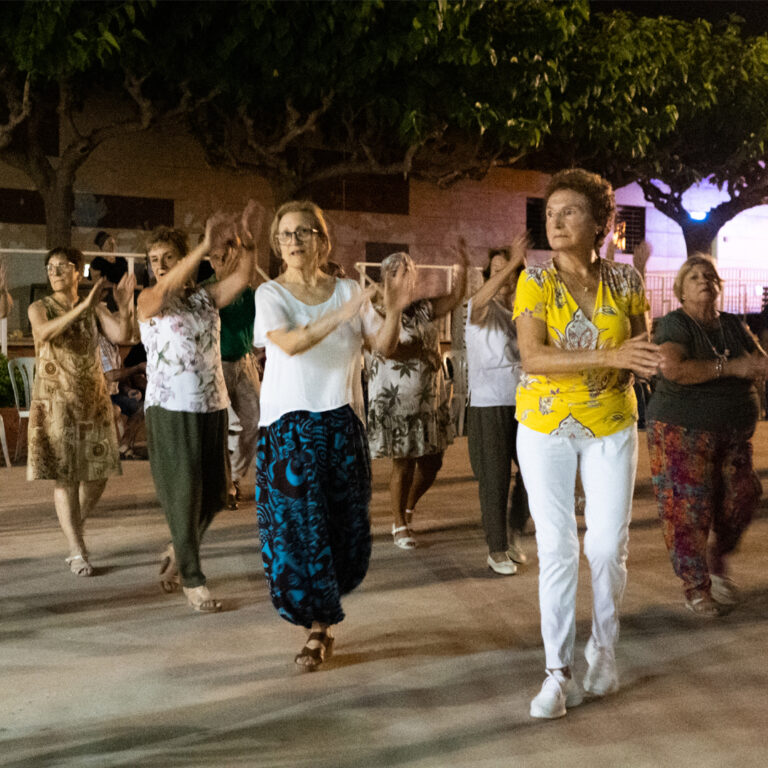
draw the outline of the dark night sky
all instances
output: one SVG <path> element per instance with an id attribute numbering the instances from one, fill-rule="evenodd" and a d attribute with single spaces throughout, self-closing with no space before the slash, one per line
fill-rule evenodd
<path id="1" fill-rule="evenodd" d="M 703 18 L 713 22 L 725 18 L 733 12 L 746 20 L 744 28 L 747 33 L 761 34 L 768 33 L 768 0 L 595 0 L 591 0 L 590 5 L 593 12 L 609 12 L 615 9 L 630 11 L 636 15 L 654 17 L 662 15 L 688 20 Z"/>

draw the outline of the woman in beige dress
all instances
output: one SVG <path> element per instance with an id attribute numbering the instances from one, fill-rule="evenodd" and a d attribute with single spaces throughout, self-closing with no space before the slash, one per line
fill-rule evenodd
<path id="1" fill-rule="evenodd" d="M 28 480 L 54 479 L 54 502 L 58 519 L 69 546 L 69 556 L 65 559 L 74 574 L 82 576 L 94 575 L 83 536 L 84 522 L 103 492 L 108 476 L 121 473 L 117 437 L 111 404 L 99 358 L 98 327 L 114 344 L 129 341 L 132 329 L 130 309 L 136 280 L 127 274 L 112 291 L 119 311 L 113 315 L 100 301 L 104 279 L 98 280 L 86 298 L 80 299 L 78 289 L 83 267 L 83 255 L 78 249 L 58 247 L 47 253 L 46 267 L 53 294 L 31 304 L 28 311 L 36 348 L 36 373 L 33 388 L 29 424 Z"/>

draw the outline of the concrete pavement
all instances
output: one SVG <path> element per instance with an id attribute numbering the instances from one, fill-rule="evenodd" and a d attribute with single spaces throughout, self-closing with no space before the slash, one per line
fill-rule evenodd
<path id="1" fill-rule="evenodd" d="M 306 634 L 278 618 L 269 600 L 260 563 L 254 504 L 218 516 L 202 552 L 211 589 L 226 602 L 223 614 L 199 616 L 187 608 L 182 597 L 164 595 L 156 585 L 157 561 L 168 536 L 146 462 L 124 462 L 125 476 L 111 481 L 87 533 L 97 577 L 80 579 L 67 571 L 63 538 L 55 521 L 50 483 L 26 483 L 23 468 L 0 469 L 0 549 L 2 564 L 0 603 L 0 765 L 21 768 L 109 766 L 187 766 L 481 768 L 723 767 L 762 768 L 768 764 L 764 725 L 768 706 L 768 672 L 765 663 L 768 616 L 768 518 L 765 504 L 732 562 L 747 601 L 725 618 L 704 622 L 686 611 L 661 538 L 648 477 L 647 455 L 643 440 L 630 543 L 629 578 L 617 657 L 623 686 L 618 694 L 574 708 L 560 721 L 545 722 L 529 719 L 527 705 L 542 683 L 544 662 L 538 626 L 537 577 L 533 536 L 524 537 L 531 564 L 514 577 L 497 577 L 488 570 L 474 483 L 463 438 L 450 448 L 436 484 L 417 510 L 415 528 L 422 547 L 410 553 L 392 547 L 387 511 L 387 461 L 374 463 L 374 554 L 364 585 L 344 601 L 347 619 L 338 629 L 335 658 L 318 674 L 298 674 L 292 661 Z M 590 600 L 587 565 L 584 561 L 578 603 L 578 675 L 585 671 L 581 649 L 589 634 Z M 756 443 L 759 474 L 768 477 L 768 425 L 760 423 Z"/>

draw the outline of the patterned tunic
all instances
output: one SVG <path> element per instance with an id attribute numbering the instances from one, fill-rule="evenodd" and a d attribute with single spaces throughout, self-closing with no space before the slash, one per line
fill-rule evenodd
<path id="1" fill-rule="evenodd" d="M 29 424 L 28 479 L 52 479 L 70 483 L 105 479 L 114 474 L 121 474 L 117 437 L 112 407 L 101 365 L 95 312 L 91 309 L 86 311 L 61 334 L 41 344 L 37 349 L 36 373 L 33 388 Z M 49 321 L 64 314 L 68 311 L 50 296 L 41 300 Z"/>
<path id="2" fill-rule="evenodd" d="M 371 355 L 368 391 L 369 404 L 368 423 L 368 438 L 372 457 L 414 458 L 442 452 L 452 443 L 454 435 L 449 402 L 442 369 L 437 329 L 432 321 L 433 313 L 431 301 L 421 300 L 413 304 L 403 312 L 402 326 L 399 341 L 403 343 L 420 342 L 421 355 L 404 361 L 386 359 L 377 354 Z"/>
<path id="3" fill-rule="evenodd" d="M 648 308 L 641 277 L 633 266 L 600 259 L 600 279 L 592 317 L 587 317 L 573 298 L 553 263 L 524 270 L 518 281 L 513 317 L 532 317 L 546 323 L 548 344 L 561 349 L 574 351 L 616 348 L 630 337 L 630 317 L 642 315 Z M 517 419 L 526 426 L 541 433 L 578 438 L 607 436 L 630 426 L 637 420 L 637 407 L 629 371 L 615 368 L 587 368 L 576 373 L 551 375 L 523 375 L 517 393 Z"/>
<path id="4" fill-rule="evenodd" d="M 148 381 L 145 398 L 145 407 L 160 406 L 166 410 L 199 413 L 208 413 L 228 408 L 229 402 L 221 364 L 220 345 L 220 321 L 218 311 L 208 291 L 203 287 L 187 295 L 174 298 L 160 314 L 140 323 L 141 340 L 146 349 Z"/>

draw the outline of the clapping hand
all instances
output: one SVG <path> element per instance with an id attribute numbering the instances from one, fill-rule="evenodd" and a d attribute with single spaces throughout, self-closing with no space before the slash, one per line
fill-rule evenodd
<path id="1" fill-rule="evenodd" d="M 259 203 L 252 199 L 248 202 L 241 216 L 239 227 L 239 231 L 240 239 L 245 249 L 250 250 L 255 249 L 256 240 L 262 231 L 266 214 L 265 208 Z"/>
<path id="2" fill-rule="evenodd" d="M 115 302 L 119 308 L 126 308 L 132 305 L 134 293 L 136 286 L 136 280 L 135 275 L 127 273 L 122 276 L 118 284 L 113 286 L 112 291 Z"/>

